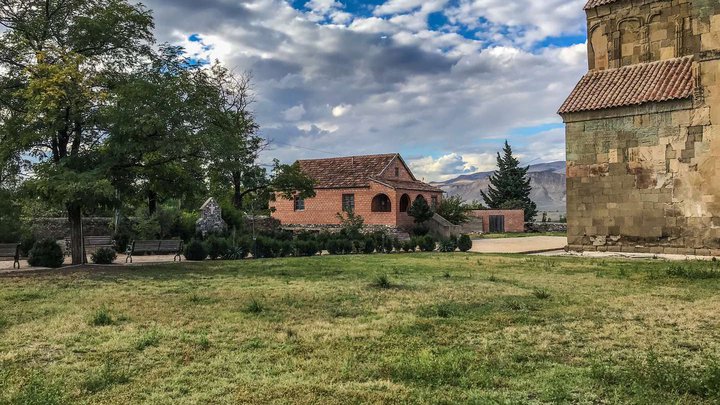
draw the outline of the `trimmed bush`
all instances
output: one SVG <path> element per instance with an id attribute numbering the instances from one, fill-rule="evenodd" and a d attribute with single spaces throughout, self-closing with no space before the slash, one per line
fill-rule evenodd
<path id="1" fill-rule="evenodd" d="M 414 236 L 421 237 L 425 236 L 429 233 L 429 229 L 427 226 L 421 225 L 415 225 L 410 233 Z"/>
<path id="2" fill-rule="evenodd" d="M 458 247 L 461 252 L 465 252 L 469 251 L 472 247 L 472 241 L 468 234 L 464 234 L 462 235 L 461 235 L 458 241 Z"/>
<path id="3" fill-rule="evenodd" d="M 101 247 L 91 254 L 91 261 L 96 264 L 111 264 L 117 259 L 117 255 L 116 251 L 112 248 L 106 247 Z"/>
<path id="4" fill-rule="evenodd" d="M 421 251 L 426 252 L 432 252 L 434 251 L 436 247 L 436 243 L 435 239 L 431 236 L 430 235 L 426 235 L 420 240 L 419 245 Z"/>
<path id="5" fill-rule="evenodd" d="M 362 251 L 363 253 L 367 254 L 371 254 L 375 252 L 376 246 L 375 241 L 373 238 L 369 237 L 364 241 L 364 245 Z"/>
<path id="6" fill-rule="evenodd" d="M 415 242 L 411 241 L 406 241 L 402 243 L 402 250 L 405 252 L 414 252 L 417 246 L 417 245 Z"/>
<path id="7" fill-rule="evenodd" d="M 242 236 L 236 240 L 234 246 L 230 246 L 224 255 L 222 259 L 229 260 L 241 260 L 247 257 L 251 253 L 253 242 L 250 238 L 246 236 Z"/>
<path id="8" fill-rule="evenodd" d="M 231 247 L 230 243 L 227 239 L 213 235 L 207 239 L 206 243 L 208 254 L 211 260 L 215 260 L 219 258 L 223 258 L 227 254 Z"/>
<path id="9" fill-rule="evenodd" d="M 279 241 L 279 256 L 282 257 L 288 257 L 293 255 L 295 251 L 295 249 L 294 245 L 292 241 L 282 240 L 284 241 Z"/>
<path id="10" fill-rule="evenodd" d="M 330 254 L 334 255 L 338 255 L 351 254 L 353 251 L 353 245 L 352 241 L 345 239 L 332 239 L 327 242 L 327 249 Z"/>
<path id="11" fill-rule="evenodd" d="M 201 261 L 205 260 L 208 256 L 208 252 L 205 246 L 205 244 L 200 241 L 196 240 L 192 240 L 185 248 L 184 256 L 187 260 L 192 261 Z"/>
<path id="12" fill-rule="evenodd" d="M 439 251 L 442 252 L 448 253 L 453 252 L 457 249 L 457 244 L 455 240 L 454 241 L 452 237 L 448 239 L 444 239 L 439 242 Z"/>
<path id="13" fill-rule="evenodd" d="M 396 253 L 397 252 L 401 252 L 403 243 L 396 237 L 392 240 L 393 247 Z"/>
<path id="14" fill-rule="evenodd" d="M 61 267 L 64 261 L 64 256 L 61 248 L 56 241 L 49 239 L 45 239 L 35 243 L 29 253 L 28 262 L 32 267 L 42 267 L 57 268 Z"/>
<path id="15" fill-rule="evenodd" d="M 257 237 L 255 245 L 255 258 L 275 258 L 280 256 L 282 248 L 281 243 L 277 240 L 267 237 L 261 236 Z"/>
<path id="16" fill-rule="evenodd" d="M 318 244 L 315 240 L 295 240 L 294 244 L 296 255 L 301 256 L 315 256 L 320 250 Z"/>

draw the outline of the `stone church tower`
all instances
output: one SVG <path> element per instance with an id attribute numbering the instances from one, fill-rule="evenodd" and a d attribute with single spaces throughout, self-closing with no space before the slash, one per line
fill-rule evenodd
<path id="1" fill-rule="evenodd" d="M 559 111 L 566 125 L 568 167 L 567 171 L 569 244 L 573 250 L 581 250 L 720 255 L 720 0 L 591 0 L 587 3 L 589 72 L 583 77 Z"/>

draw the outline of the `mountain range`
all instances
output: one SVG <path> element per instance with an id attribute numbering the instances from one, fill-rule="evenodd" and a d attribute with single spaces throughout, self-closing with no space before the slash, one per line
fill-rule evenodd
<path id="1" fill-rule="evenodd" d="M 553 162 L 531 165 L 528 174 L 531 180 L 532 192 L 530 197 L 537 205 L 540 212 L 546 211 L 566 213 L 566 161 Z M 460 176 L 453 179 L 441 182 L 434 182 L 430 184 L 442 189 L 450 196 L 460 196 L 464 201 L 482 200 L 481 191 L 486 191 L 489 184 L 489 178 L 493 172 L 481 172 L 473 174 Z"/>

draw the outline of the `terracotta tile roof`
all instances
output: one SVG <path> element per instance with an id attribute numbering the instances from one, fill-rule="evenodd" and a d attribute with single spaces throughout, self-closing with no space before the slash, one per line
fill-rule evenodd
<path id="1" fill-rule="evenodd" d="M 346 188 L 369 187 L 369 179 L 375 176 L 379 176 L 383 170 L 387 167 L 398 154 L 385 154 L 383 155 L 373 155 L 335 158 L 308 160 L 300 160 L 299 163 L 303 171 L 316 181 L 316 188 Z"/>
<path id="2" fill-rule="evenodd" d="M 374 178 L 370 179 L 377 182 L 388 186 L 395 189 L 406 190 L 418 191 L 439 192 L 443 192 L 442 190 L 429 184 L 419 181 L 410 181 L 394 180 L 382 178 Z"/>
<path id="3" fill-rule="evenodd" d="M 615 2 L 619 0 L 588 0 L 588 1 L 584 8 L 586 10 L 594 8 L 599 6 L 609 4 Z"/>
<path id="4" fill-rule="evenodd" d="M 687 98 L 692 97 L 694 86 L 692 70 L 692 56 L 650 63 L 638 64 L 620 68 L 589 73 L 583 77 L 560 109 L 558 114 L 597 110 Z"/>

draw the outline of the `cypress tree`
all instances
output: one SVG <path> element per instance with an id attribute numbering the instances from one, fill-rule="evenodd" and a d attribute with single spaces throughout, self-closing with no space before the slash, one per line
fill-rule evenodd
<path id="1" fill-rule="evenodd" d="M 537 209 L 536 205 L 529 197 L 532 189 L 530 185 L 530 179 L 527 174 L 530 166 L 522 168 L 518 159 L 514 157 L 510 146 L 506 140 L 503 150 L 503 155 L 497 153 L 498 170 L 493 173 L 490 177 L 490 183 L 487 193 L 480 192 L 487 206 L 493 209 L 523 209 L 525 212 L 525 221 L 531 221 L 537 213 Z"/>

